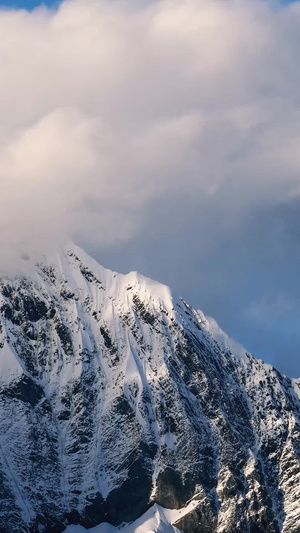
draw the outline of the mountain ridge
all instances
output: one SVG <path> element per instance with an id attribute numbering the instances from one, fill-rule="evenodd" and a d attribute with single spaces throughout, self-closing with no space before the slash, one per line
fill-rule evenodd
<path id="1" fill-rule="evenodd" d="M 300 418 L 299 381 L 288 378 L 269 365 L 254 358 L 222 332 L 213 320 L 194 310 L 182 299 L 172 296 L 169 288 L 133 272 L 124 276 L 105 269 L 75 245 L 68 245 L 40 263 L 30 275 L 12 278 L 2 277 L 0 283 L 0 420 L 1 436 L 0 494 L 3 505 L 0 511 L 0 532 L 60 532 L 70 523 L 79 523 L 88 528 L 105 521 L 116 525 L 136 519 L 154 502 L 168 508 L 181 508 L 197 493 L 198 509 L 190 513 L 176 526 L 185 533 L 204 532 L 300 532 L 298 505 L 300 493 Z"/>

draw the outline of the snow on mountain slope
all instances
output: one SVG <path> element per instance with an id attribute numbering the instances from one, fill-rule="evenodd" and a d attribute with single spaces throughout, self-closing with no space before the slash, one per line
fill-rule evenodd
<path id="1" fill-rule="evenodd" d="M 197 508 L 178 520 L 174 526 L 185 533 L 204 532 L 300 532 L 300 420 L 299 380 L 290 380 L 265 363 L 255 359 L 225 335 L 211 319 L 207 319 L 179 298 L 172 296 L 168 288 L 133 272 L 127 275 L 118 274 L 103 268 L 76 246 L 70 245 L 46 258 L 29 276 L 0 279 L 0 533 L 29 532 L 60 533 L 70 524 L 79 524 L 88 528 L 107 522 L 115 526 L 137 520 L 153 502 L 170 509 L 182 508 L 192 497 L 197 497 Z"/>
<path id="2" fill-rule="evenodd" d="M 103 523 L 93 528 L 87 529 L 77 525 L 78 526 L 71 525 L 67 527 L 64 533 L 117 533 L 118 531 L 122 533 L 181 533 L 173 524 L 195 509 L 197 505 L 197 499 L 188 504 L 185 508 L 175 510 L 165 509 L 159 505 L 155 504 L 139 518 L 132 523 L 124 526 L 120 528 L 116 528 L 109 524 Z"/>

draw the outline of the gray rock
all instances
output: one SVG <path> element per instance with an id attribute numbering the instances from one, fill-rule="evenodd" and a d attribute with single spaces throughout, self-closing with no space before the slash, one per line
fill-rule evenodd
<path id="1" fill-rule="evenodd" d="M 182 508 L 192 497 L 198 500 L 197 508 L 175 525 L 185 533 L 204 532 L 295 533 L 300 531 L 300 417 L 299 380 L 292 380 L 282 375 L 269 365 L 257 360 L 234 343 L 213 323 L 180 299 L 172 297 L 168 288 L 134 273 L 123 276 L 104 269 L 73 245 L 59 251 L 56 257 L 47 259 L 28 276 L 0 279 L 0 533 L 29 532 L 59 533 L 70 523 L 91 527 L 105 520 L 115 525 L 138 518 L 154 501 L 168 508 Z"/>

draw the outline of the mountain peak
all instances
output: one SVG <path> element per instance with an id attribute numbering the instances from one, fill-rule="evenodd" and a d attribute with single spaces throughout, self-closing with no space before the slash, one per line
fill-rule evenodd
<path id="1" fill-rule="evenodd" d="M 175 526 L 185 533 L 206 532 L 255 531 L 265 532 L 296 531 L 300 526 L 298 510 L 300 478 L 300 403 L 297 383 L 283 376 L 269 365 L 255 359 L 221 331 L 215 322 L 192 308 L 182 299 L 172 296 L 169 288 L 133 272 L 124 276 L 104 268 L 74 244 L 67 244 L 45 257 L 28 276 L 0 279 L 0 411 L 1 451 L 0 481 L 4 504 L 0 511 L 0 530 L 6 533 L 13 531 L 60 533 L 68 524 L 79 523 L 88 528 L 106 521 L 116 526 L 136 519 L 153 503 L 169 508 L 183 508 L 192 498 L 197 504 Z"/>

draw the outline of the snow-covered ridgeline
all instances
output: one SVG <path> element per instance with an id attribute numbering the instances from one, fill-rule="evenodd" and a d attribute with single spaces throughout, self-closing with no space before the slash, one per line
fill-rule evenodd
<path id="1" fill-rule="evenodd" d="M 140 517 L 132 523 L 117 528 L 107 523 L 103 523 L 87 530 L 87 529 L 79 525 L 69 525 L 63 533 L 118 533 L 116 532 L 125 533 L 180 533 L 180 531 L 177 527 L 173 525 L 185 516 L 193 511 L 197 506 L 198 500 L 193 500 L 185 507 L 181 509 L 166 509 L 156 504 L 155 504 Z"/>
<path id="2" fill-rule="evenodd" d="M 197 493 L 198 507 L 179 521 L 178 528 L 186 533 L 197 531 L 230 532 L 232 527 L 242 531 L 297 531 L 300 521 L 297 510 L 300 493 L 300 410 L 298 382 L 281 375 L 269 365 L 255 359 L 222 332 L 215 322 L 170 293 L 170 289 L 134 272 L 124 276 L 105 269 L 76 246 L 70 244 L 47 257 L 29 276 L 0 280 L 0 488 L 3 504 L 0 510 L 0 531 L 39 531 L 60 533 L 69 524 L 80 523 L 87 528 L 107 521 L 114 525 L 132 521 L 145 512 L 150 502 L 156 502 L 166 508 L 181 508 Z"/>

